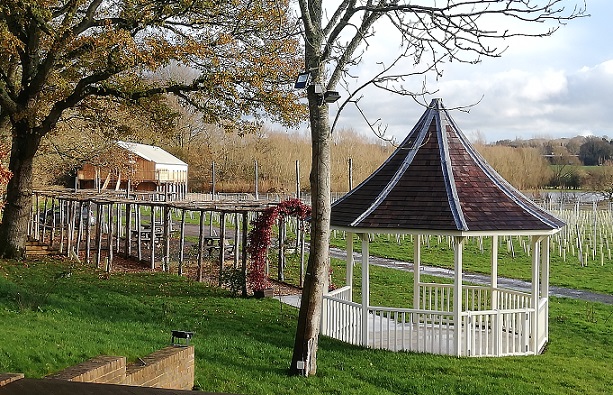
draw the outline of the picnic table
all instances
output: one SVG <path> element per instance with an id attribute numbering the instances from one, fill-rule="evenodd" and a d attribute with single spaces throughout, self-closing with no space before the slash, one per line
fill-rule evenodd
<path id="1" fill-rule="evenodd" d="M 222 243 L 220 236 L 215 236 L 211 235 L 209 236 L 203 236 L 205 254 L 209 257 L 218 256 L 220 251 L 223 243 L 224 252 L 227 254 L 234 254 L 234 244 L 229 244 L 229 239 L 225 238 Z"/>
<path id="2" fill-rule="evenodd" d="M 140 236 L 142 241 L 146 241 L 147 242 L 151 241 L 152 237 L 152 230 L 151 225 L 145 224 L 146 225 L 141 225 L 140 229 L 132 229 L 132 239 L 137 240 L 140 231 Z M 163 236 L 163 228 L 160 226 L 155 226 L 155 242 L 159 242 Z"/>

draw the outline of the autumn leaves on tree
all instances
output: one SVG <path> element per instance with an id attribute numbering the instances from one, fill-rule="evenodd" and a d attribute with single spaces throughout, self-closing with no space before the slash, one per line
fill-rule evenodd
<path id="1" fill-rule="evenodd" d="M 200 110 L 205 121 L 231 128 L 248 118 L 251 123 L 267 118 L 288 125 L 298 122 L 304 112 L 289 84 L 296 69 L 301 68 L 298 40 L 288 33 L 294 24 L 287 1 L 226 2 L 121 0 L 108 2 L 100 0 L 42 0 L 35 2 L 23 0 L 5 0 L 0 5 L 0 126 L 13 137 L 9 168 L 14 174 L 7 187 L 7 203 L 0 231 L 0 256 L 10 257 L 23 256 L 32 180 L 32 162 L 43 137 L 53 130 L 62 119 L 97 108 L 103 113 L 119 106 L 146 106 L 159 100 L 161 95 L 170 93 Z M 169 67 L 184 68 L 180 78 L 164 78 L 163 71 Z"/>

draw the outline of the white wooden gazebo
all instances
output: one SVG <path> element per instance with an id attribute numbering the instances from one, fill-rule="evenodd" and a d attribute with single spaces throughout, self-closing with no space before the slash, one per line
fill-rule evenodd
<path id="1" fill-rule="evenodd" d="M 465 356 L 535 355 L 542 351 L 548 339 L 549 239 L 564 226 L 563 222 L 537 206 L 497 174 L 476 151 L 451 118 L 440 99 L 435 99 L 406 138 L 386 162 L 361 184 L 332 205 L 331 228 L 347 232 L 347 277 L 345 286 L 324 295 L 324 311 L 322 321 L 322 334 L 350 343 L 367 347 Z M 411 308 L 372 306 L 369 299 L 369 234 L 413 234 L 414 246 L 414 294 Z M 532 273 L 532 287 L 529 293 L 498 287 L 498 238 L 508 236 L 529 236 L 531 241 Z M 420 280 L 421 238 L 425 235 L 442 235 L 451 237 L 454 250 L 454 284 L 425 283 Z M 463 246 L 467 237 L 473 236 L 491 237 L 491 283 L 487 286 L 468 285 L 463 283 Z M 360 304 L 352 301 L 353 275 L 353 240 L 355 234 L 362 239 L 362 295 Z"/>

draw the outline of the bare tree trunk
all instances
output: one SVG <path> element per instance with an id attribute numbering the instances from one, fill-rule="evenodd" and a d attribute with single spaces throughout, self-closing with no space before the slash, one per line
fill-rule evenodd
<path id="1" fill-rule="evenodd" d="M 312 208 L 310 253 L 305 277 L 294 347 L 290 374 L 307 376 L 315 374 L 317 369 L 316 358 L 324 287 L 326 286 L 329 266 L 330 206 L 330 146 L 331 140 L 328 116 L 328 106 L 322 102 L 314 93 L 311 88 L 309 93 L 310 101 L 310 118 L 312 141 L 312 167 L 310 175 L 312 198 Z"/>
<path id="2" fill-rule="evenodd" d="M 19 128 L 27 129 L 27 125 L 23 122 L 14 126 L 10 161 L 9 168 L 13 175 L 7 186 L 7 196 L 2 221 L 0 225 L 0 257 L 7 258 L 20 258 L 25 256 L 25 248 L 27 236 L 27 228 L 32 208 L 32 181 L 33 159 L 41 140 L 40 136 L 25 130 L 19 130 Z"/>

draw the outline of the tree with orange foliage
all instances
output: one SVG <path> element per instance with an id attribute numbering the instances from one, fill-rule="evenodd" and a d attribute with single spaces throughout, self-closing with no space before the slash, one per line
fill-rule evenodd
<path id="1" fill-rule="evenodd" d="M 0 230 L 0 257 L 19 257 L 24 255 L 27 223 L 31 208 L 33 160 L 43 137 L 54 129 L 63 116 L 80 109 L 154 102 L 165 94 L 173 94 L 202 111 L 206 122 L 231 126 L 246 118 L 257 121 L 265 117 L 284 124 L 295 124 L 304 113 L 289 83 L 299 64 L 297 57 L 299 42 L 287 31 L 296 24 L 287 1 L 260 0 L 215 2 L 204 0 L 3 0 L 0 4 L 0 126 L 10 129 L 12 140 L 9 168 L 14 174 L 7 186 L 7 202 Z M 169 66 L 187 69 L 181 78 L 161 78 L 162 71 Z"/>

